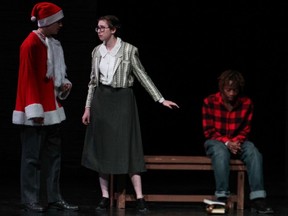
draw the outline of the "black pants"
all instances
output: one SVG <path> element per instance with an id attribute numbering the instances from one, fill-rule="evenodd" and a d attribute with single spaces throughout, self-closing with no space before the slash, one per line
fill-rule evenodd
<path id="1" fill-rule="evenodd" d="M 36 202 L 43 203 L 48 203 L 57 201 L 61 199 L 59 184 L 61 160 L 61 140 L 60 125 L 55 125 L 51 126 L 43 126 L 39 127 L 25 126 L 21 129 L 22 155 L 21 160 L 21 171 L 20 175 L 21 187 L 21 203 L 32 203 Z"/>

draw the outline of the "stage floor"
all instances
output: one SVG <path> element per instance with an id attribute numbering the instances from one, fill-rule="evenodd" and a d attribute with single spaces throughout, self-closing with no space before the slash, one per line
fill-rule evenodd
<path id="1" fill-rule="evenodd" d="M 0 215 L 3 216 L 93 216 L 126 216 L 143 215 L 137 212 L 134 206 L 135 202 L 126 202 L 126 209 L 118 209 L 114 207 L 105 212 L 96 212 L 95 208 L 100 198 L 100 191 L 97 173 L 69 163 L 64 162 L 61 174 L 61 186 L 63 198 L 68 202 L 79 205 L 80 209 L 78 212 L 68 212 L 49 210 L 44 213 L 29 213 L 22 210 L 20 202 L 19 171 L 19 162 L 13 163 L 10 162 L 6 164 L 2 163 L 1 177 L 0 192 Z M 196 176 L 192 172 L 191 176 L 184 175 L 182 180 L 177 182 L 177 177 L 182 178 L 182 173 L 163 173 L 148 173 L 143 176 L 143 191 L 148 193 L 157 189 L 161 192 L 174 191 L 179 193 L 180 189 L 190 193 L 197 188 L 203 190 L 203 187 L 210 190 L 215 186 L 206 184 L 209 177 L 209 181 L 213 182 L 213 177 L 207 175 L 201 179 L 201 174 L 197 172 Z M 151 212 L 145 215 L 154 216 L 202 216 L 207 215 L 204 203 L 183 203 L 161 202 L 146 202 Z M 269 202 L 275 211 L 275 215 L 288 216 L 288 199 L 284 197 L 278 192 L 277 188 L 282 186 L 273 183 L 275 187 L 270 187 L 268 183 L 270 195 L 268 197 Z M 245 210 L 232 210 L 226 215 L 237 216 L 249 216 L 258 214 L 250 212 L 248 197 L 245 201 Z M 128 182 L 127 191 L 131 190 Z M 248 189 L 248 185 L 246 180 L 246 189 Z M 174 179 L 170 176 L 177 176 Z"/>

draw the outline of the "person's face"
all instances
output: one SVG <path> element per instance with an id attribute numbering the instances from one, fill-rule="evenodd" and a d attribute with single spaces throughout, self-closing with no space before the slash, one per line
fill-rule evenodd
<path id="1" fill-rule="evenodd" d="M 108 24 L 106 20 L 99 20 L 98 25 L 96 28 L 96 31 L 100 40 L 103 41 L 107 41 L 112 37 L 116 30 L 115 29 L 111 29 Z"/>
<path id="2" fill-rule="evenodd" d="M 235 101 L 239 93 L 239 87 L 235 85 L 233 85 L 233 81 L 230 80 L 226 85 L 225 83 L 222 94 L 223 96 L 223 100 L 227 102 L 231 102 L 230 103 Z"/>
<path id="3" fill-rule="evenodd" d="M 50 25 L 45 27 L 45 32 L 46 36 L 55 35 L 57 35 L 59 31 L 63 26 L 63 24 L 61 20 L 58 21 Z"/>

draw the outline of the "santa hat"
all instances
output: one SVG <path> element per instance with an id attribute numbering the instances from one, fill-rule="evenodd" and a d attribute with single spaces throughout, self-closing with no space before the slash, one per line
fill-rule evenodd
<path id="1" fill-rule="evenodd" d="M 42 27 L 47 26 L 56 22 L 63 18 L 64 16 L 62 9 L 58 6 L 52 3 L 48 2 L 39 2 L 41 3 L 37 3 L 33 8 L 31 14 L 31 21 L 35 21 L 38 20 L 38 27 Z"/>

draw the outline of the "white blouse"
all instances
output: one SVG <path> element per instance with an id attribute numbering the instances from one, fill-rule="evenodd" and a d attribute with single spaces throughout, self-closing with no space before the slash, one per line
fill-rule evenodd
<path id="1" fill-rule="evenodd" d="M 107 85 L 111 84 L 115 71 L 114 67 L 116 58 L 115 57 L 121 46 L 121 41 L 123 41 L 119 38 L 118 37 L 115 45 L 109 52 L 106 48 L 105 43 L 102 44 L 99 49 L 101 56 L 102 57 L 99 65 L 100 77 L 100 82 L 105 85 Z"/>

